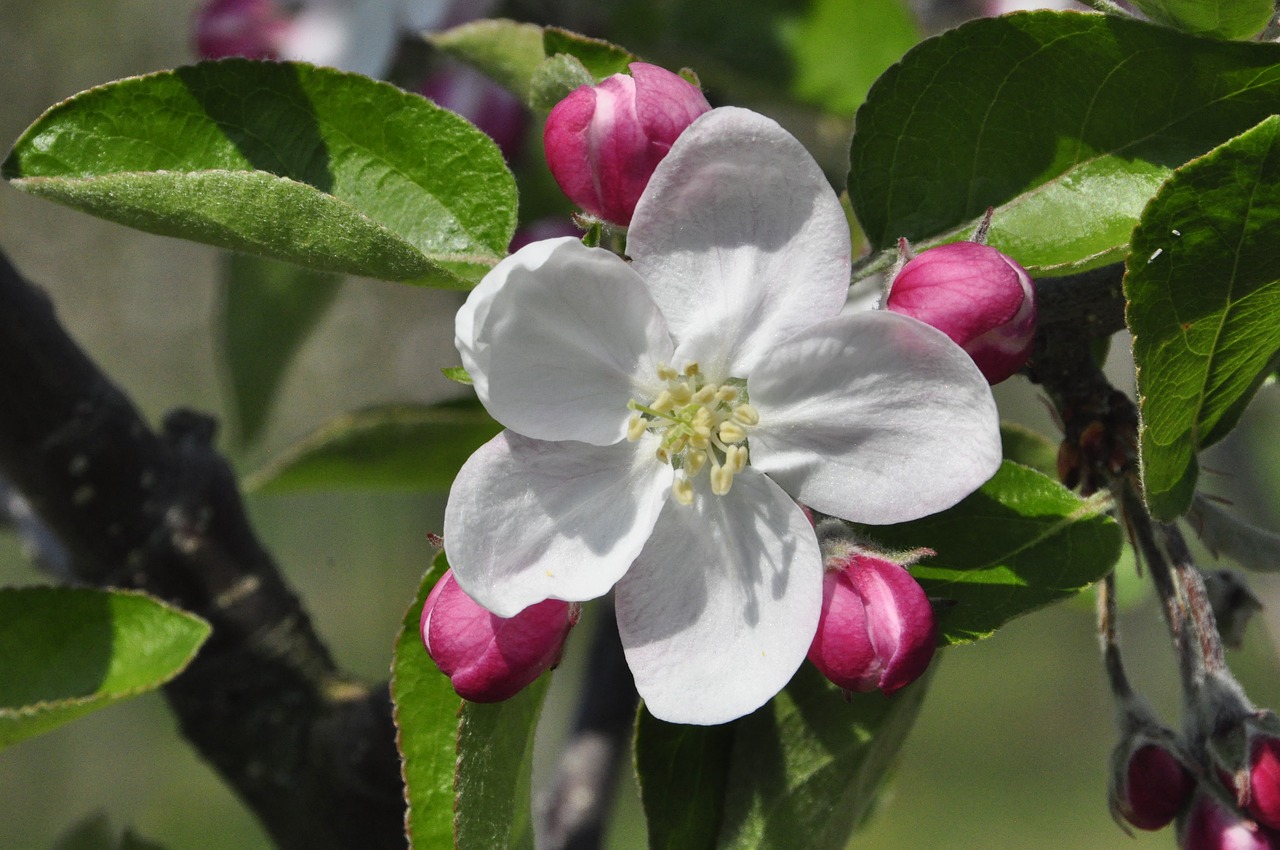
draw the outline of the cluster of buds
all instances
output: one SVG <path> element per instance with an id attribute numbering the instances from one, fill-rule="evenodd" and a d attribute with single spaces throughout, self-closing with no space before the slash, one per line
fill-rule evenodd
<path id="1" fill-rule="evenodd" d="M 609 223 L 628 226 L 638 200 L 656 168 L 681 133 L 711 107 L 699 89 L 678 75 L 651 64 L 636 62 L 629 65 L 630 74 L 616 74 L 593 86 L 581 86 L 552 109 L 545 124 L 544 145 L 549 169 L 565 195 L 585 211 Z"/>
<path id="2" fill-rule="evenodd" d="M 497 702 L 513 696 L 559 662 L 568 633 L 579 619 L 579 605 L 551 599 L 534 604 L 510 618 L 498 617 L 482 607 L 467 595 L 456 582 L 452 570 L 447 570 L 425 600 L 420 625 L 421 636 L 428 653 L 462 698 L 477 702 Z"/>
<path id="3" fill-rule="evenodd" d="M 825 566 L 822 607 L 818 628 L 807 656 L 829 680 L 847 691 L 894 693 L 922 675 L 932 659 L 936 645 L 936 625 L 933 609 L 923 590 L 906 568 L 931 551 L 922 549 L 899 556 L 873 552 L 852 537 L 847 526 L 839 520 L 825 519 L 816 526 Z"/>
<path id="4" fill-rule="evenodd" d="M 905 262 L 892 280 L 884 305 L 888 310 L 915 318 L 942 331 L 968 353 L 990 384 L 1000 383 L 1020 370 L 1028 362 L 1035 333 L 1037 315 L 1034 288 L 1029 274 L 1012 258 L 980 242 L 957 242 L 939 246 L 912 257 L 904 239 L 899 245 Z"/>

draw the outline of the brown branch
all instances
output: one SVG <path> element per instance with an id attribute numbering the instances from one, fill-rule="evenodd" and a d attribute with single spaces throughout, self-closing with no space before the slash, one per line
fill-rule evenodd
<path id="1" fill-rule="evenodd" d="M 181 410 L 168 416 L 162 434 L 150 429 L 125 395 L 108 380 L 63 330 L 47 297 L 29 285 L 0 254 L 0 468 L 66 548 L 78 579 L 92 585 L 139 588 L 208 619 L 214 634 L 190 668 L 164 690 L 187 738 L 252 808 L 276 842 L 283 848 L 404 848 L 403 801 L 386 685 L 372 688 L 345 678 L 337 669 L 302 607 L 249 526 L 231 469 L 211 446 L 215 425 L 209 417 Z"/>

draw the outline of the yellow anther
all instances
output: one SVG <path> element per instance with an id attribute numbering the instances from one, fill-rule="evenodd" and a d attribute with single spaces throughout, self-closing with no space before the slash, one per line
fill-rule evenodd
<path id="1" fill-rule="evenodd" d="M 704 451 L 694 451 L 686 454 L 683 468 L 687 476 L 691 478 L 697 476 L 705 466 L 707 462 L 707 453 Z"/>
<path id="2" fill-rule="evenodd" d="M 715 398 L 717 388 L 713 385 L 707 385 L 696 391 L 691 398 L 692 402 L 702 405 L 710 404 Z"/>
<path id="3" fill-rule="evenodd" d="M 675 401 L 670 390 L 663 389 L 659 394 L 651 406 L 653 410 L 659 413 L 664 413 L 673 409 L 675 405 Z"/>
<path id="4" fill-rule="evenodd" d="M 670 394 L 675 403 L 682 406 L 689 403 L 692 398 L 693 390 L 689 383 L 685 382 L 680 382 L 671 387 Z"/>
<path id="5" fill-rule="evenodd" d="M 717 389 L 715 396 L 716 400 L 720 402 L 731 402 L 737 399 L 739 395 L 738 388 L 731 386 L 722 386 Z"/>
<path id="6" fill-rule="evenodd" d="M 687 442 L 693 448 L 700 451 L 705 451 L 712 445 L 709 428 L 700 429 L 689 436 Z"/>
<path id="7" fill-rule="evenodd" d="M 711 410 L 704 406 L 697 409 L 692 418 L 691 425 L 697 430 L 712 427 L 715 421 L 715 417 Z"/>
<path id="8" fill-rule="evenodd" d="M 681 504 L 687 506 L 692 504 L 694 496 L 694 490 L 692 482 L 687 478 L 678 475 L 673 482 L 672 489 L 672 493 L 675 499 Z"/>
<path id="9" fill-rule="evenodd" d="M 747 403 L 743 403 L 735 406 L 733 410 L 733 419 L 742 424 L 749 427 L 759 424 L 759 414 L 752 404 Z"/>
<path id="10" fill-rule="evenodd" d="M 742 446 L 730 446 L 726 452 L 726 461 L 725 466 L 732 469 L 734 473 L 740 472 L 746 467 L 748 459 L 748 450 Z"/>
<path id="11" fill-rule="evenodd" d="M 628 421 L 627 434 L 628 440 L 633 442 L 639 439 L 647 431 L 648 423 L 641 417 L 637 414 L 632 416 Z"/>
<path id="12" fill-rule="evenodd" d="M 660 363 L 657 368 L 657 373 L 659 380 L 666 381 L 670 381 L 678 377 L 678 373 L 674 368 L 669 365 L 664 363 Z"/>
<path id="13" fill-rule="evenodd" d="M 683 372 L 686 377 L 693 377 L 699 373 L 699 364 L 695 361 L 686 365 Z"/>
<path id="14" fill-rule="evenodd" d="M 660 447 L 655 452 L 655 457 L 661 462 L 665 464 L 670 462 L 670 455 L 665 447 Z"/>
<path id="15" fill-rule="evenodd" d="M 710 481 L 713 494 L 721 496 L 725 495 L 730 491 L 734 475 L 733 470 L 726 466 L 714 466 L 710 472 Z"/>
<path id="16" fill-rule="evenodd" d="M 719 428 L 719 436 L 722 441 L 726 443 L 738 443 L 746 439 L 747 434 L 743 427 L 733 420 L 729 420 L 722 423 Z"/>

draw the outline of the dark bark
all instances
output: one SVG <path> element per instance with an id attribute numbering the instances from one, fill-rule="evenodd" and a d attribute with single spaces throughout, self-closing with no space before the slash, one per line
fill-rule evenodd
<path id="1" fill-rule="evenodd" d="M 347 679 L 337 668 L 301 605 L 248 524 L 233 473 L 211 444 L 216 424 L 211 418 L 184 410 L 170 414 L 159 434 L 147 425 L 127 397 L 105 377 L 62 328 L 47 297 L 28 284 L 0 254 L 0 468 L 65 547 L 76 579 L 92 586 L 137 588 L 206 618 L 213 626 L 212 636 L 188 670 L 164 689 L 185 736 L 253 809 L 275 841 L 283 848 L 404 848 L 403 801 L 388 690 Z"/>

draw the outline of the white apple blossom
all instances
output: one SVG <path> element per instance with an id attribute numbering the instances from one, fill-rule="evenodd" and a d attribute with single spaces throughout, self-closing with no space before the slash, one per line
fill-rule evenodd
<path id="1" fill-rule="evenodd" d="M 814 530 L 796 500 L 839 518 L 879 524 L 909 520 L 949 507 L 992 475 L 1001 459 L 996 410 L 987 384 L 966 354 L 943 334 L 910 318 L 882 311 L 841 316 L 850 272 L 850 239 L 841 207 L 817 165 L 801 145 L 774 122 L 747 110 L 721 107 L 699 118 L 677 140 L 640 199 L 627 238 L 628 261 L 569 237 L 530 244 L 499 264 L 472 292 L 456 320 L 456 343 L 483 405 L 507 429 L 469 458 L 452 487 L 445 515 L 445 548 L 457 580 L 467 593 L 499 616 L 511 616 L 541 599 L 588 600 L 616 588 L 617 619 L 626 656 L 648 710 L 667 721 L 713 725 L 757 709 L 785 685 L 810 649 L 821 605 L 823 566 Z"/>

